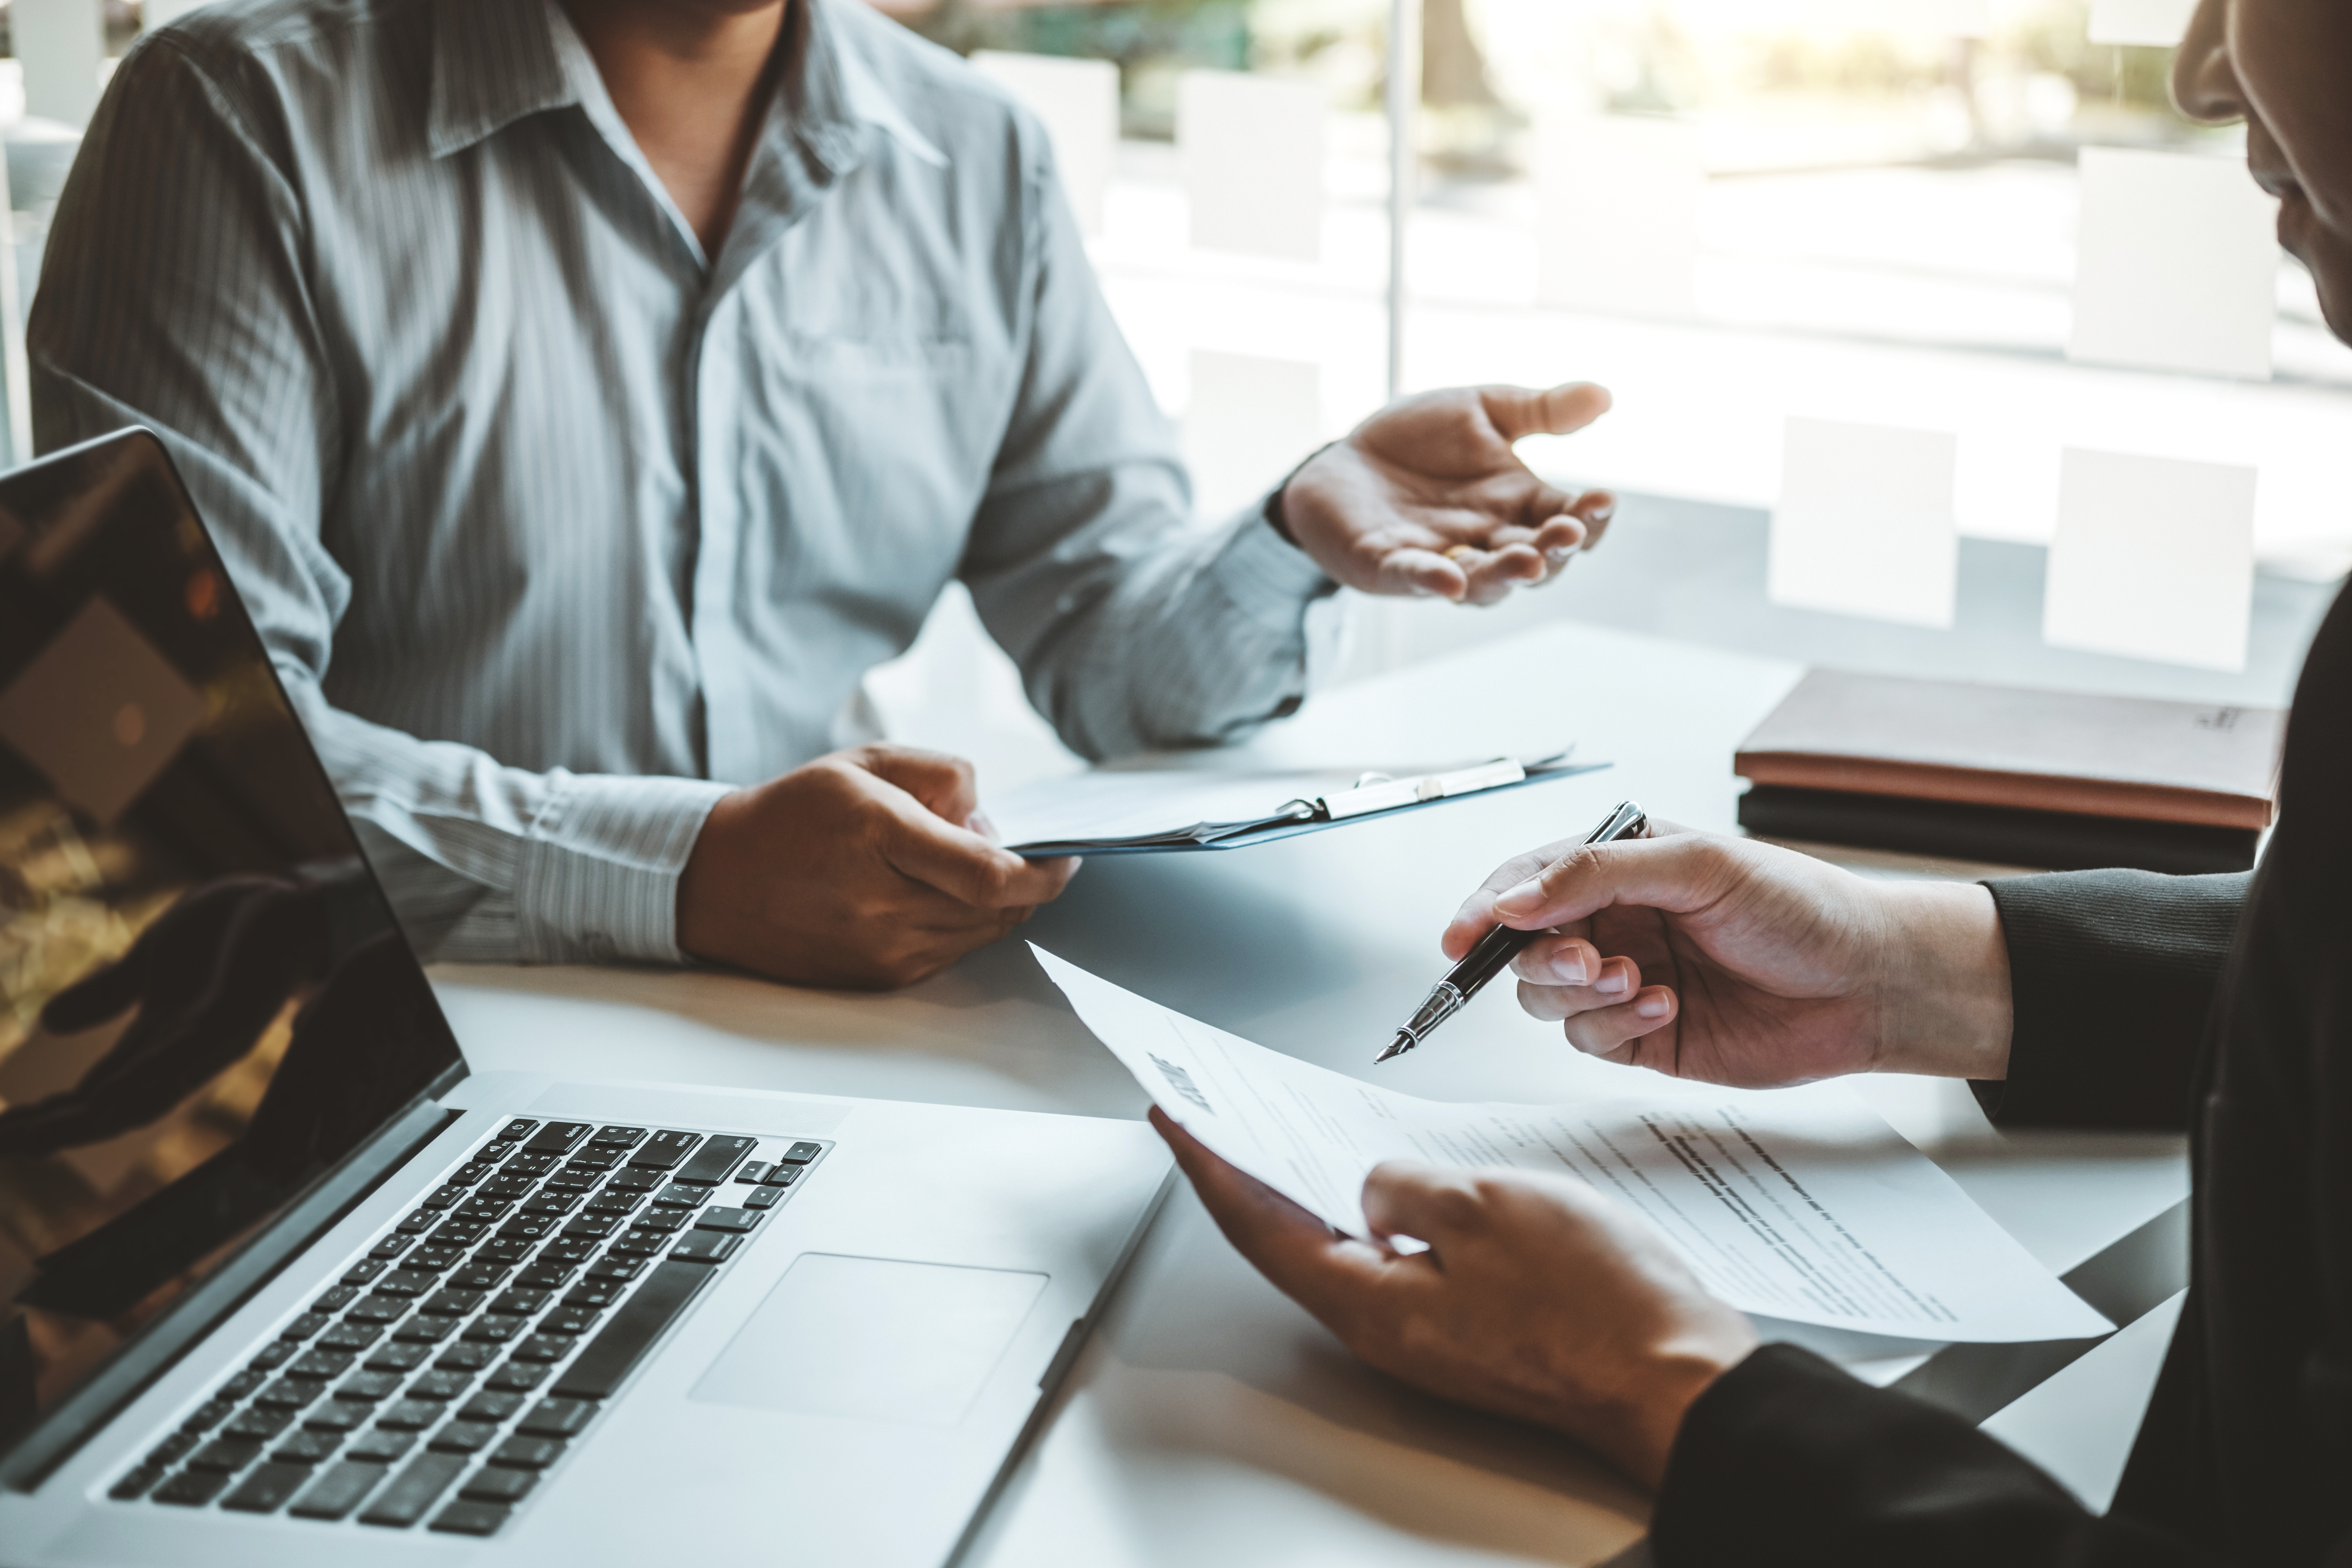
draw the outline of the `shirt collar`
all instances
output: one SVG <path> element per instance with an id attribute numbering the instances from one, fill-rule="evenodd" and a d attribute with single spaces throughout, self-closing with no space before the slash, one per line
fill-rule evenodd
<path id="1" fill-rule="evenodd" d="M 568 70 L 555 35 L 554 0 L 436 0 L 428 127 L 429 151 L 436 159 L 464 150 L 531 113 L 583 103 L 583 89 Z M 866 126 L 882 131 L 911 156 L 936 166 L 946 166 L 947 157 L 911 125 L 834 17 L 830 0 L 794 0 L 788 24 L 797 35 L 785 44 L 792 53 L 777 106 L 792 137 L 837 176 L 860 161 Z"/>

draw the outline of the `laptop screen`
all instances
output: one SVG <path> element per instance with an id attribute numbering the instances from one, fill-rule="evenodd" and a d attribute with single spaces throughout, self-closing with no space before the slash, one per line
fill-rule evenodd
<path id="1" fill-rule="evenodd" d="M 213 549 L 158 444 L 135 431 L 0 478 L 0 1447 L 85 1381 L 328 1170 L 459 1060 L 457 1047 Z"/>

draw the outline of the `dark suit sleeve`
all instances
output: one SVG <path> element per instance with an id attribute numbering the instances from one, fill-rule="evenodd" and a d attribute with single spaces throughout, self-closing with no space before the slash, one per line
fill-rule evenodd
<path id="1" fill-rule="evenodd" d="M 1885 1568 L 2103 1567 L 2182 1568 L 2212 1561 L 2127 1519 L 2094 1517 L 2058 1484 L 2027 1460 L 1956 1416 L 1910 1397 L 1867 1385 L 1809 1352 L 1779 1343 L 1764 1346 L 1710 1387 L 1693 1405 L 1679 1434 L 1652 1520 L 1651 1548 L 1656 1568 Z"/>
<path id="2" fill-rule="evenodd" d="M 2011 964 L 2015 1020 L 2008 1079 L 1974 1086 L 1986 1110 L 2002 1127 L 2035 1126 L 2179 1131 L 2187 1129 L 2192 1076 L 2205 1021 L 2252 873 L 2177 877 L 2125 869 L 2022 877 L 1987 882 L 2000 913 Z"/>

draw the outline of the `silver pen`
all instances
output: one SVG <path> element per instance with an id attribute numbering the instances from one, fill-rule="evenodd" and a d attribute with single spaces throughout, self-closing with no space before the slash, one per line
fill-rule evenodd
<path id="1" fill-rule="evenodd" d="M 1497 924 L 1432 989 L 1424 1002 L 1375 1059 L 1376 1064 L 1395 1058 L 1423 1043 L 1433 1030 L 1460 1009 L 1530 944 L 1549 933 L 1541 930 L 1523 931 Z M 1582 841 L 1587 847 L 1644 834 L 1647 826 L 1646 814 L 1637 804 L 1628 799 L 1614 808 Z"/>

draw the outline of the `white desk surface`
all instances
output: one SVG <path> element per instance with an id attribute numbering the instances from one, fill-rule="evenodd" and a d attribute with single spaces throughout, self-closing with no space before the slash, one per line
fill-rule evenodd
<path id="1" fill-rule="evenodd" d="M 1548 749 L 1569 738 L 1612 770 L 1386 821 L 1230 853 L 1099 858 L 1022 934 L 1134 990 L 1274 1047 L 1358 1074 L 1443 966 L 1435 937 L 1462 896 L 1508 854 L 1584 829 L 1620 797 L 1689 826 L 1729 829 L 1736 798 L 1730 752 L 1801 674 L 1797 665 L 1586 626 L 1557 626 L 1318 698 L 1301 716 L 1198 765 L 1404 767 Z M 968 1564 L 1118 1568 L 1607 1563 L 1641 1540 L 1645 1498 L 1564 1439 L 1426 1399 L 1364 1369 L 1231 1252 L 1187 1190 L 1163 1209 L 1106 1319 L 964 1558 Z M 661 1079 L 1114 1116 L 1140 1116 L 1146 1098 L 1076 1021 L 1017 941 L 983 950 L 936 979 L 890 997 L 792 989 L 731 975 L 623 970 L 439 967 L 434 979 L 473 1066 L 584 1079 Z M 2180 1142 L 2165 1139 L 1998 1139 L 1960 1085 L 1876 1078 L 1858 1086 L 2042 1260 L 2063 1272 L 2171 1205 L 2188 1190 Z M 2147 1394 L 2162 1336 L 2145 1330 L 2110 1342 L 2063 1375 L 2084 1397 L 2022 1399 L 1995 1419 L 2000 1431 L 2102 1506 Z M 1561 1100 L 1614 1068 L 1585 1059 L 1497 995 L 1453 1022 L 1441 1044 L 1382 1069 L 1383 1083 L 1435 1099 Z M 1969 874 L 1969 868 L 1855 855 L 1841 858 L 1878 875 Z"/>

